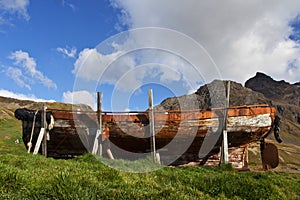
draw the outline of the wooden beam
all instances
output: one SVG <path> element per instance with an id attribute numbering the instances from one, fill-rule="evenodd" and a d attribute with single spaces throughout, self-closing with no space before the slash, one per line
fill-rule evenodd
<path id="1" fill-rule="evenodd" d="M 46 107 L 43 103 L 41 113 L 41 127 L 40 132 L 38 136 L 37 142 L 36 142 L 33 154 L 35 155 L 38 154 L 40 147 L 40 146 L 43 142 L 42 149 L 42 153 L 46 158 L 47 156 L 47 144 L 46 122 Z"/>
<path id="2" fill-rule="evenodd" d="M 45 130 L 46 129 L 42 128 L 41 127 L 40 132 L 36 143 L 33 154 L 35 155 L 38 154 L 39 149 L 42 142 L 42 141 L 44 134 Z"/>
<path id="3" fill-rule="evenodd" d="M 152 89 L 149 89 L 148 91 L 148 95 L 149 111 L 149 115 L 150 137 L 151 153 L 153 160 L 153 162 L 155 162 L 157 161 L 156 157 L 156 153 L 155 136 L 154 121 L 153 104 L 153 96 Z"/>
<path id="4" fill-rule="evenodd" d="M 249 170 L 249 166 L 248 165 L 249 161 L 248 146 L 249 145 L 247 145 L 244 150 L 243 155 L 243 170 Z"/>
<path id="5" fill-rule="evenodd" d="M 224 112 L 225 110 L 224 119 L 224 123 L 222 143 L 221 156 L 221 161 L 220 159 L 221 164 L 225 164 L 228 163 L 228 143 L 227 130 L 228 112 L 229 105 L 230 91 L 230 81 L 226 81 L 226 98 Z"/>
<path id="6" fill-rule="evenodd" d="M 92 153 L 96 155 L 99 151 L 99 156 L 103 157 L 102 156 L 102 94 L 101 92 L 97 92 L 97 112 L 98 128 L 94 142 Z"/>
<path id="7" fill-rule="evenodd" d="M 47 156 L 47 130 L 46 132 L 47 127 L 46 112 L 47 107 L 46 107 L 44 103 L 42 107 L 41 123 L 43 130 L 44 128 L 43 139 L 42 149 L 42 153 L 46 158 Z"/>

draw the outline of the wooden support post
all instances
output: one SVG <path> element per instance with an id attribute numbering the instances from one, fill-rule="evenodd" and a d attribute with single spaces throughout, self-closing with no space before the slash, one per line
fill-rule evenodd
<path id="1" fill-rule="evenodd" d="M 92 153 L 95 154 L 97 154 L 99 151 L 99 156 L 103 157 L 102 156 L 102 94 L 101 92 L 97 92 L 97 105 L 98 123 L 98 128 L 94 142 Z"/>
<path id="2" fill-rule="evenodd" d="M 222 145 L 222 149 L 221 156 L 222 154 L 222 159 L 221 163 L 223 164 L 227 164 L 228 162 L 228 143 L 227 130 L 223 130 L 223 136 Z"/>
<path id="3" fill-rule="evenodd" d="M 47 127 L 46 112 L 47 107 L 43 104 L 42 108 L 41 121 L 41 125 L 43 129 L 44 127 L 43 140 L 42 149 L 42 153 L 46 158 L 47 156 L 47 130 L 46 132 Z"/>
<path id="4" fill-rule="evenodd" d="M 220 162 L 221 164 L 225 164 L 228 163 L 228 145 L 227 128 L 228 111 L 229 105 L 230 87 L 230 81 L 227 81 L 226 84 L 226 97 L 224 117 L 224 124 L 223 133 L 221 154 L 221 158 Z"/>
<path id="5" fill-rule="evenodd" d="M 108 147 L 107 152 L 107 154 L 110 159 L 114 160 L 114 157 L 110 149 Z"/>
<path id="6" fill-rule="evenodd" d="M 269 170 L 269 167 L 267 163 L 265 157 L 266 159 L 266 154 L 265 156 L 266 150 L 265 152 L 266 146 L 265 139 L 263 139 L 265 138 L 261 139 L 260 144 L 261 157 L 262 163 L 262 167 L 264 171 Z"/>
<path id="7" fill-rule="evenodd" d="M 247 145 L 244 150 L 243 155 L 243 170 L 249 170 L 249 166 L 248 165 L 249 161 L 248 150 L 248 145 Z"/>
<path id="8" fill-rule="evenodd" d="M 36 143 L 33 154 L 35 155 L 38 154 L 40 146 L 42 142 L 45 130 L 46 129 L 42 128 L 41 127 L 40 132 Z"/>
<path id="9" fill-rule="evenodd" d="M 153 96 L 152 89 L 149 89 L 148 92 L 149 111 L 149 117 L 150 135 L 151 154 L 153 159 L 153 162 L 157 162 L 156 156 L 156 152 L 155 137 L 154 121 L 153 104 Z"/>

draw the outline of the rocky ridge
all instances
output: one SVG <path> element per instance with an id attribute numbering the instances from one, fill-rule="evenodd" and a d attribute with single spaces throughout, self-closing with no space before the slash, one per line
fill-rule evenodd
<path id="1" fill-rule="evenodd" d="M 300 86 L 300 82 L 291 84 L 283 80 L 277 81 L 273 79 L 269 76 L 265 74 L 258 72 L 255 76 L 246 81 L 245 86 L 246 87 L 251 89 L 262 94 L 271 101 L 271 105 L 275 107 L 277 111 L 277 115 L 280 117 L 282 122 L 280 127 L 281 129 L 281 134 L 284 141 L 288 143 L 295 144 L 300 146 Z"/>
<path id="2" fill-rule="evenodd" d="M 216 107 L 224 107 L 226 96 L 225 89 L 227 81 L 215 80 L 208 84 L 202 86 L 193 94 L 170 98 L 165 99 L 161 104 L 155 107 L 156 110 L 183 110 L 204 109 L 208 109 Z M 262 94 L 254 91 L 248 88 L 242 86 L 242 84 L 232 81 L 230 81 L 230 106 L 237 106 L 257 104 L 271 104 L 271 101 Z"/>
<path id="3" fill-rule="evenodd" d="M 271 100 L 271 104 L 276 107 L 279 115 L 284 119 L 292 121 L 293 123 L 300 124 L 300 83 L 291 84 L 283 80 L 277 81 L 266 75 L 262 73 L 258 72 L 255 76 L 246 81 L 245 86 L 246 87 L 251 89 L 262 94 L 267 98 Z"/>
<path id="4" fill-rule="evenodd" d="M 277 81 L 262 73 L 258 72 L 255 76 L 246 81 L 245 86 L 239 83 L 230 80 L 230 106 L 237 106 L 259 104 L 268 104 L 275 107 L 277 111 L 277 115 L 281 118 L 281 132 L 282 138 L 285 142 L 294 144 L 300 146 L 300 83 L 291 84 L 284 81 Z M 215 107 L 224 107 L 225 97 L 225 84 L 227 81 L 216 80 L 208 84 L 201 86 L 195 93 L 178 97 L 168 98 L 163 101 L 159 105 L 155 107 L 155 110 L 182 110 L 203 109 L 207 109 Z"/>

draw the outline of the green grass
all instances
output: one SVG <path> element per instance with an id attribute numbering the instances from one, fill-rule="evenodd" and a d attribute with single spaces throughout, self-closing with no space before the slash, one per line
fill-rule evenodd
<path id="1" fill-rule="evenodd" d="M 0 156 L 0 199 L 120 199 L 191 199 L 200 198 L 211 199 L 215 198 L 226 199 L 300 199 L 300 176 L 297 174 L 266 172 L 255 173 L 251 172 L 238 172 L 227 166 L 224 168 L 192 167 L 180 168 L 164 168 L 153 172 L 145 173 L 128 173 L 116 170 L 109 167 L 96 160 L 92 155 L 88 154 L 72 160 L 56 160 L 39 156 L 25 154 L 19 155 L 8 154 Z M 148 161 L 140 161 L 141 163 L 147 165 Z M 127 162 L 123 162 L 125 166 Z"/>
<path id="2" fill-rule="evenodd" d="M 21 133 L 21 122 L 15 119 L 0 119 L 0 152 L 1 154 L 6 153 L 11 153 L 13 152 L 17 154 L 17 153 L 25 151 L 24 149 L 24 145 L 21 138 L 22 138 Z M 16 143 L 16 141 L 19 141 L 19 143 Z"/>
<path id="3" fill-rule="evenodd" d="M 137 168 L 141 167 L 146 168 L 151 167 L 155 167 L 148 159 L 132 162 L 121 160 L 101 160 L 101 162 L 91 155 L 87 154 L 70 160 L 58 160 L 27 154 L 23 144 L 15 144 L 15 140 L 21 138 L 21 125 L 19 121 L 15 120 L 7 120 L 1 119 L 0 124 L 0 199 L 300 199 L 300 174 L 292 174 L 280 172 L 240 172 L 236 171 L 229 165 L 214 168 L 204 167 L 196 167 L 174 168 L 167 167 L 148 173 L 129 173 L 111 168 L 102 163 L 108 163 L 123 169 L 128 169 L 134 164 Z"/>

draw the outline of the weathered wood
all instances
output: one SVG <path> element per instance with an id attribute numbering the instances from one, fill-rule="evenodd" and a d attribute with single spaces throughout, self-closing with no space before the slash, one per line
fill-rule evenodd
<path id="1" fill-rule="evenodd" d="M 165 111 L 154 111 L 155 121 L 161 121 L 170 120 L 175 121 L 203 119 L 207 119 L 218 118 L 218 111 L 224 112 L 224 108 L 213 108 L 209 110 L 199 110 Z M 114 112 L 116 113 L 102 111 L 102 122 L 131 122 L 149 124 L 149 117 L 148 112 L 136 112 L 132 113 L 124 112 Z M 262 105 L 239 106 L 232 107 L 228 109 L 228 117 L 232 117 L 241 116 L 245 117 L 248 116 L 254 116 L 262 114 L 271 113 L 275 113 L 275 108 L 271 107 L 266 104 L 260 104 Z M 97 121 L 97 112 L 88 112 L 80 111 L 79 115 L 76 111 L 55 110 L 47 109 L 52 112 L 54 118 L 64 120 L 78 120 L 82 114 L 93 120 Z"/>
<path id="2" fill-rule="evenodd" d="M 42 147 L 42 153 L 46 158 L 47 156 L 47 130 L 46 132 L 47 126 L 46 115 L 46 111 L 47 107 L 43 104 L 42 109 L 42 115 L 41 119 L 42 119 L 41 125 L 42 123 L 42 128 L 44 128 L 43 142 Z"/>
<path id="3" fill-rule="evenodd" d="M 28 153 L 32 152 L 31 151 L 32 145 L 32 141 L 34 133 L 36 118 L 36 114 L 38 113 L 38 109 L 34 114 L 33 121 L 33 125 L 32 125 L 30 137 L 29 142 L 26 144 L 28 148 L 27 154 Z"/>
<path id="4" fill-rule="evenodd" d="M 175 161 L 176 164 L 199 160 L 198 154 L 204 138 L 207 135 L 217 131 L 220 120 L 224 118 L 218 116 L 218 112 L 224 112 L 224 108 L 215 108 L 210 110 L 182 111 L 153 112 L 156 150 L 160 152 L 160 156 L 164 164 L 166 158 L 176 152 L 176 149 L 166 148 L 166 145 L 170 143 L 176 135 L 176 144 L 180 145 L 188 138 L 193 137 L 194 140 L 188 149 L 181 156 L 179 161 Z M 83 154 L 85 152 L 92 151 L 97 129 L 99 130 L 97 112 L 84 112 L 53 110 L 47 109 L 47 113 L 51 112 L 55 120 L 53 129 L 50 132 L 51 139 L 48 143 L 48 157 L 71 157 Z M 117 152 L 113 147 L 114 145 L 121 149 L 138 154 L 144 152 L 151 152 L 150 143 L 149 124 L 150 118 L 147 112 L 121 113 L 102 112 L 102 124 L 105 124 L 109 129 L 109 141 L 112 143 L 111 150 L 114 154 L 114 158 L 125 158 L 125 156 Z M 227 127 L 229 148 L 242 146 L 257 141 L 266 136 L 272 131 L 275 109 L 266 105 L 254 105 L 246 106 L 232 107 L 228 109 L 228 120 Z M 30 139 L 30 135 L 32 128 L 32 121 L 27 121 L 23 120 L 23 140 L 26 145 Z M 35 146 L 41 128 L 41 124 L 38 120 L 35 124 L 33 143 Z M 215 145 L 214 150 L 219 149 L 221 145 L 221 141 Z M 106 151 L 104 156 L 108 155 Z"/>
<path id="5" fill-rule="evenodd" d="M 99 154 L 99 156 L 102 156 L 102 94 L 103 93 L 99 92 L 97 94 L 97 112 L 98 128 L 94 142 L 94 144 L 92 152 L 94 154 Z"/>
<path id="6" fill-rule="evenodd" d="M 267 142 L 266 142 L 263 140 L 261 140 L 260 148 L 261 152 L 262 166 L 264 170 L 268 170 L 272 168 L 276 168 L 279 164 L 278 150 L 276 146 L 274 144 Z"/>
<path id="7" fill-rule="evenodd" d="M 110 149 L 107 149 L 107 154 L 109 158 L 113 160 L 114 158 L 114 157 Z"/>
<path id="8" fill-rule="evenodd" d="M 42 142 L 45 130 L 44 128 L 40 128 L 40 132 L 38 136 L 38 138 L 36 142 L 33 154 L 35 155 L 38 154 L 40 147 L 40 146 Z"/>
<path id="9" fill-rule="evenodd" d="M 33 154 L 35 154 L 36 155 L 39 151 L 41 143 L 42 145 L 42 156 L 43 154 L 46 158 L 47 156 L 47 137 L 46 128 L 47 124 L 46 119 L 46 107 L 44 104 L 42 105 L 41 116 L 40 129 L 37 140 L 35 146 Z M 34 126 L 33 124 L 32 126 Z"/>
<path id="10" fill-rule="evenodd" d="M 243 168 L 241 169 L 245 170 L 249 170 L 249 165 L 248 167 L 249 160 L 248 145 L 247 145 L 244 150 L 244 151 L 243 155 L 244 153 L 243 161 Z"/>
<path id="11" fill-rule="evenodd" d="M 151 154 L 154 162 L 156 162 L 156 152 L 155 135 L 155 127 L 154 120 L 153 103 L 153 96 L 152 89 L 149 89 L 148 91 L 148 95 L 149 111 L 150 115 L 149 119 L 150 133 L 151 140 L 150 138 Z"/>
<path id="12" fill-rule="evenodd" d="M 242 147 L 234 147 L 228 148 L 228 162 L 232 164 L 232 165 L 235 169 L 244 170 L 248 170 L 248 166 L 246 165 L 245 164 L 245 157 L 247 153 L 246 147 Z M 215 166 L 219 164 L 220 162 L 221 156 L 221 152 L 220 152 L 209 157 L 205 164 L 207 166 Z"/>
<path id="13" fill-rule="evenodd" d="M 227 81 L 226 84 L 226 99 L 224 111 L 225 111 L 224 116 L 224 127 L 222 137 L 222 142 L 221 159 L 221 164 L 225 164 L 228 163 L 228 141 L 227 132 L 228 114 L 229 101 L 230 93 L 230 81 Z"/>

